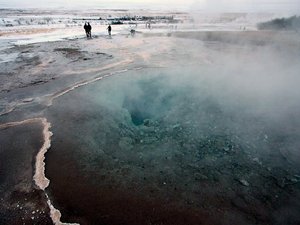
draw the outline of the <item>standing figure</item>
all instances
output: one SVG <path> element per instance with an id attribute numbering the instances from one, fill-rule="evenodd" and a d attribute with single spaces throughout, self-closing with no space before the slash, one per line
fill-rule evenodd
<path id="1" fill-rule="evenodd" d="M 88 30 L 88 26 L 86 22 L 85 21 L 84 27 L 83 25 L 87 38 L 89 37 Z"/>
<path id="2" fill-rule="evenodd" d="M 111 31 L 112 29 L 110 25 L 107 27 L 107 28 L 109 36 L 111 36 Z"/>
<path id="3" fill-rule="evenodd" d="M 131 29 L 130 31 L 132 38 L 134 36 L 136 31 L 134 30 L 136 29 Z"/>
<path id="4" fill-rule="evenodd" d="M 92 28 L 89 22 L 88 21 L 87 27 L 88 33 L 88 37 L 91 38 L 91 32 Z"/>

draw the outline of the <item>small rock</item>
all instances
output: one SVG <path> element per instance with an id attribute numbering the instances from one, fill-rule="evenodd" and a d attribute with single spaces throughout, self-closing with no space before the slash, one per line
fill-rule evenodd
<path id="1" fill-rule="evenodd" d="M 255 162 L 259 164 L 260 165 L 262 165 L 262 162 L 256 157 L 252 160 Z"/>
<path id="2" fill-rule="evenodd" d="M 268 135 L 265 134 L 264 136 L 265 140 L 268 139 Z"/>
<path id="3" fill-rule="evenodd" d="M 145 119 L 143 122 L 144 126 L 148 126 L 147 127 L 151 126 L 151 122 L 150 119 Z"/>
<path id="4" fill-rule="evenodd" d="M 226 152 L 229 152 L 230 148 L 229 150 L 229 147 L 225 147 L 222 149 Z"/>
<path id="5" fill-rule="evenodd" d="M 199 173 L 195 173 L 194 176 L 195 180 L 208 180 L 208 177 L 204 175 Z"/>
<path id="6" fill-rule="evenodd" d="M 27 99 L 23 99 L 23 103 L 28 103 L 33 101 L 33 98 L 25 98 Z"/>
<path id="7" fill-rule="evenodd" d="M 174 129 L 180 128 L 180 124 L 176 124 L 171 127 Z"/>
<path id="8" fill-rule="evenodd" d="M 248 188 L 249 184 L 248 181 L 247 181 L 244 179 L 239 179 L 239 181 L 243 186 L 247 186 Z"/>
<path id="9" fill-rule="evenodd" d="M 278 179 L 277 181 L 277 185 L 282 188 L 283 188 L 287 185 L 286 184 L 285 178 L 281 178 L 283 179 Z"/>
<path id="10" fill-rule="evenodd" d="M 148 144 L 150 144 L 157 141 L 157 138 L 155 137 L 146 137 L 143 139 L 143 143 Z"/>
<path id="11" fill-rule="evenodd" d="M 295 184 L 299 182 L 299 180 L 295 178 L 290 178 L 289 180 L 291 184 Z"/>

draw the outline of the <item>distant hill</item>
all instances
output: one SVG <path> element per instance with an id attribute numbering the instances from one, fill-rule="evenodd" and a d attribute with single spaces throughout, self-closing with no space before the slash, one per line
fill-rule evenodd
<path id="1" fill-rule="evenodd" d="M 257 26 L 259 30 L 300 30 L 300 16 L 291 16 L 293 17 L 285 18 L 279 18 L 266 22 L 259 23 Z"/>

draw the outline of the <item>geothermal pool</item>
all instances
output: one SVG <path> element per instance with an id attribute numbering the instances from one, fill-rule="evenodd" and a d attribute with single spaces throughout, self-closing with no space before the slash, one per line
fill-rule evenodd
<path id="1" fill-rule="evenodd" d="M 154 28 L 153 32 L 137 33 L 135 37 L 119 34 L 109 38 L 99 36 L 89 40 L 80 39 L 15 46 L 2 50 L 0 55 L 8 58 L 1 62 L 0 107 L 0 224 L 56 224 L 60 225 L 58 209 L 61 214 L 60 220 L 65 223 L 108 225 L 141 225 L 258 224 L 262 225 L 300 224 L 299 210 L 300 188 L 300 119 L 299 65 L 300 51 L 299 33 L 293 32 L 243 31 L 222 31 L 204 32 L 179 30 L 165 33 Z"/>
<path id="2" fill-rule="evenodd" d="M 52 138 L 52 146 L 46 157 L 46 175 L 51 182 L 47 192 L 53 203 L 62 213 L 61 221 L 85 224 L 223 224 L 283 224 L 294 224 L 299 222 L 298 211 L 300 204 L 296 199 L 300 198 L 298 154 L 296 149 L 299 143 L 299 128 L 291 118 L 293 114 L 272 114 L 263 107 L 259 110 L 254 96 L 242 95 L 226 77 L 217 75 L 212 80 L 211 75 L 220 72 L 219 68 L 204 67 L 186 68 L 145 69 L 129 71 L 120 75 L 112 76 L 82 87 L 55 100 L 52 107 L 48 108 L 45 114 L 52 125 L 51 131 L 55 134 Z M 268 109 L 272 109 L 274 98 L 265 103 Z"/>

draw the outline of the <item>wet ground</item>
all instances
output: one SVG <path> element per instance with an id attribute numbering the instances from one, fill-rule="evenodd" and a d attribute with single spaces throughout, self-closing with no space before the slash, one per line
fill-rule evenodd
<path id="1" fill-rule="evenodd" d="M 15 127 L 11 127 L 6 129 L 0 129 L 0 140 L 1 144 L 0 153 L 0 221 L 1 224 L 52 224 L 52 221 L 49 215 L 49 209 L 46 200 L 45 193 L 38 188 L 34 183 L 33 179 L 35 159 L 38 151 L 43 143 L 43 137 L 41 136 L 42 126 L 36 122 L 32 124 L 26 124 Z"/>
<path id="2" fill-rule="evenodd" d="M 148 35 L 138 34 L 134 37 L 117 36 L 110 39 L 75 40 L 16 47 L 4 51 L 16 58 L 2 64 L 2 76 L 10 74 L 11 82 L 1 82 L 1 124 L 44 116 L 52 125 L 51 147 L 46 154 L 46 177 L 50 179 L 50 185 L 46 190 L 53 204 L 62 214 L 61 221 L 85 224 L 240 224 L 300 224 L 299 210 L 300 188 L 299 148 L 300 140 L 298 76 L 299 43 L 295 36 L 280 34 L 286 39 L 275 37 L 269 44 L 265 39 L 274 35 L 269 33 L 251 33 L 250 41 L 229 32 L 219 33 L 198 34 L 183 33 Z M 1 191 L 2 224 L 10 224 L 14 221 L 26 221 L 25 224 L 31 224 L 32 217 L 43 224 L 49 223 L 45 194 L 36 187 L 31 179 L 34 172 L 34 157 L 42 144 L 42 129 L 38 122 L 10 127 L 1 126 L 1 172 Z M 41 217 L 29 216 L 38 213 Z M 27 211 L 17 211 L 21 207 Z M 23 76 L 17 75 L 24 70 Z"/>

